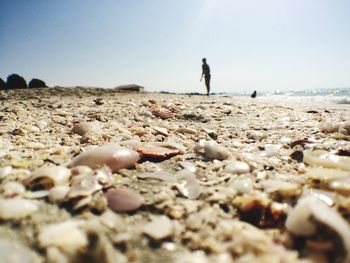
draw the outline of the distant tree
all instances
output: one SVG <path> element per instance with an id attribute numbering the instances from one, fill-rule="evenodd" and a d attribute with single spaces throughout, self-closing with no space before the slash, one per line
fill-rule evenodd
<path id="1" fill-rule="evenodd" d="M 25 80 L 22 76 L 20 76 L 17 74 L 12 74 L 7 77 L 6 88 L 9 89 L 26 88 L 27 88 L 27 84 Z"/>
<path id="2" fill-rule="evenodd" d="M 39 79 L 34 78 L 28 83 L 28 87 L 31 88 L 36 88 L 47 87 L 45 82 Z"/>
<path id="3" fill-rule="evenodd" d="M 0 89 L 5 89 L 5 86 L 6 84 L 4 80 L 0 78 Z"/>

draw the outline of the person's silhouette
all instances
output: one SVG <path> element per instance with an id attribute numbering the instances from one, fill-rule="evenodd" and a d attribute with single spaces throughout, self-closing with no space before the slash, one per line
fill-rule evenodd
<path id="1" fill-rule="evenodd" d="M 207 95 L 211 94 L 210 93 L 210 78 L 211 78 L 209 65 L 206 62 L 206 58 L 203 58 L 202 61 L 203 62 L 202 66 L 202 70 L 201 81 L 204 75 L 205 81 L 205 83 L 207 91 Z"/>

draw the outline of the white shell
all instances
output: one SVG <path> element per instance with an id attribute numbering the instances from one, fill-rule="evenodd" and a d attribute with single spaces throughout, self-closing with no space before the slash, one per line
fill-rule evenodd
<path id="1" fill-rule="evenodd" d="M 50 166 L 46 167 L 42 167 L 34 171 L 32 175 L 29 179 L 29 183 L 28 184 L 30 185 L 34 183 L 35 184 L 37 180 L 48 178 L 53 182 L 54 186 L 67 184 L 69 178 L 71 174 L 70 170 L 68 168 L 61 166 Z"/>
<path id="2" fill-rule="evenodd" d="M 309 169 L 307 173 L 305 175 L 308 179 L 319 180 L 322 182 L 326 182 L 327 183 L 332 181 L 341 179 L 346 178 L 350 176 L 350 172 L 344 171 L 337 169 L 331 169 L 327 168 L 317 167 L 318 168 L 313 168 Z"/>
<path id="3" fill-rule="evenodd" d="M 12 173 L 12 166 L 7 166 L 0 168 L 0 179 L 1 179 Z"/>
<path id="4" fill-rule="evenodd" d="M 228 158 L 230 154 L 224 147 L 219 145 L 219 144 L 212 140 L 210 141 L 200 140 L 197 146 L 194 148 L 195 152 L 199 152 L 202 150 L 204 150 L 204 155 L 208 158 L 214 159 L 223 160 Z"/>
<path id="5" fill-rule="evenodd" d="M 227 163 L 224 169 L 225 172 L 236 174 L 248 173 L 250 170 L 250 168 L 248 164 L 244 162 L 240 161 L 232 161 L 228 163 Z"/>
<path id="6" fill-rule="evenodd" d="M 70 187 L 65 185 L 61 185 L 63 186 L 56 186 L 50 189 L 49 192 L 49 200 L 52 202 L 59 202 L 64 200 L 68 193 L 70 189 Z"/>
<path id="7" fill-rule="evenodd" d="M 243 179 L 234 179 L 230 184 L 229 186 L 235 190 L 242 193 L 249 194 L 253 189 L 253 180 L 250 178 L 247 178 Z"/>
<path id="8" fill-rule="evenodd" d="M 56 246 L 66 251 L 74 251 L 77 249 L 84 247 L 88 244 L 88 241 L 85 233 L 79 228 L 80 222 L 71 220 L 72 221 L 67 221 L 62 223 L 47 225 L 42 228 L 39 234 L 38 238 L 39 242 L 42 247 Z"/>
<path id="9" fill-rule="evenodd" d="M 344 178 L 333 181 L 329 184 L 330 189 L 331 189 L 343 192 L 344 193 L 350 194 L 350 176 L 345 178 Z"/>
<path id="10" fill-rule="evenodd" d="M 23 199 L 18 198 L 15 198 L 11 199 L 0 199 L 0 218 L 6 220 L 13 219 L 17 219 L 25 217 L 37 211 L 38 210 L 38 206 L 37 205 L 34 201 Z"/>
<path id="11" fill-rule="evenodd" d="M 334 168 L 343 170 L 348 171 L 350 171 L 350 157 L 344 156 L 340 156 L 321 150 L 317 150 L 315 151 L 304 151 L 304 162 L 305 162 L 311 165 L 320 166 L 327 168 Z"/>
<path id="12" fill-rule="evenodd" d="M 286 226 L 288 230 L 294 234 L 304 236 L 308 236 L 312 235 L 316 233 L 316 222 L 319 222 L 327 226 L 335 231 L 341 238 L 346 251 L 347 251 L 347 260 L 343 262 L 348 262 L 350 259 L 350 226 L 348 222 L 335 210 L 331 208 L 326 204 L 320 200 L 312 196 L 311 196 L 300 199 L 297 204 L 294 208 L 288 215 L 286 222 Z"/>
<path id="13" fill-rule="evenodd" d="M 201 188 L 197 179 L 195 175 L 188 170 L 187 169 L 183 169 L 175 174 L 175 175 L 177 182 L 175 185 L 177 188 L 181 193 L 181 194 L 190 199 L 194 199 L 198 198 L 201 193 Z"/>
<path id="14" fill-rule="evenodd" d="M 299 188 L 299 185 L 294 183 L 286 182 L 281 180 L 275 179 L 266 179 L 268 180 L 263 180 L 258 183 L 263 186 L 268 193 L 277 192 L 278 192 L 284 195 L 291 195 L 296 194 Z"/>
<path id="15" fill-rule="evenodd" d="M 25 187 L 20 183 L 12 181 L 8 182 L 7 182 L 2 185 L 3 193 L 4 196 L 9 197 L 9 196 L 22 195 L 25 191 Z"/>

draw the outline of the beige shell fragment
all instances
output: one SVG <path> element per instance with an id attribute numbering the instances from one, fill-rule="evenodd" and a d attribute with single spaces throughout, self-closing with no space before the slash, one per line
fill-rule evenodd
<path id="1" fill-rule="evenodd" d="M 346 156 L 341 156 L 330 153 L 326 151 L 321 150 L 318 150 L 314 151 L 304 151 L 304 162 L 315 166 L 321 166 L 327 168 L 332 168 L 339 169 L 347 171 L 350 171 L 350 157 Z"/>
<path id="2" fill-rule="evenodd" d="M 42 247 L 56 246 L 60 248 L 65 251 L 71 251 L 73 252 L 80 248 L 85 247 L 88 243 L 87 237 L 85 233 L 79 228 L 80 222 L 78 221 L 71 220 L 60 223 L 54 224 L 44 226 L 41 230 L 38 237 L 39 243 Z"/>
<path id="3" fill-rule="evenodd" d="M 0 218 L 5 220 L 18 219 L 28 216 L 38 210 L 38 206 L 36 202 L 34 201 L 18 198 L 14 198 L 12 199 L 0 199 Z"/>
<path id="4" fill-rule="evenodd" d="M 306 178 L 314 180 L 318 180 L 325 183 L 328 183 L 332 181 L 350 177 L 350 172 L 344 171 L 338 169 L 334 169 L 319 167 L 315 168 L 312 168 L 308 170 L 305 174 Z"/>
<path id="5" fill-rule="evenodd" d="M 155 219 L 144 227 L 142 232 L 154 239 L 159 240 L 163 239 L 172 235 L 174 230 L 174 228 L 172 222 L 168 217 L 163 215 Z"/>

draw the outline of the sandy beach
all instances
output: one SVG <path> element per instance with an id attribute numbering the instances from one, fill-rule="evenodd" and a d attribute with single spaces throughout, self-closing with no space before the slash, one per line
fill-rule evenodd
<path id="1" fill-rule="evenodd" d="M 241 97 L 119 92 L 112 89 L 80 88 L 43 88 L 1 91 L 0 98 L 0 150 L 0 256 L 12 262 L 190 262 L 194 263 L 219 262 L 350 262 L 350 106 L 326 102 L 319 98 L 302 97 Z"/>

